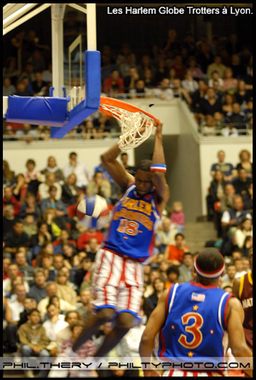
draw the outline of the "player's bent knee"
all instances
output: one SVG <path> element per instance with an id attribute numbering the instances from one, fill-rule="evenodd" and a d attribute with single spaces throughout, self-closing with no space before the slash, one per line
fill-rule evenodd
<path id="1" fill-rule="evenodd" d="M 117 318 L 116 323 L 116 328 L 121 329 L 128 330 L 134 327 L 134 322 L 135 318 L 132 314 L 126 313 L 120 313 Z"/>

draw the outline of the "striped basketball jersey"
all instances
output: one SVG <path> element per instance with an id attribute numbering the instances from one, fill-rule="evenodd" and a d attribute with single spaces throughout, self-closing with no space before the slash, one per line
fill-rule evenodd
<path id="1" fill-rule="evenodd" d="M 221 289 L 214 286 L 205 286 L 199 283 L 189 282 L 191 283 L 177 284 L 173 285 L 169 292 L 166 302 L 166 319 L 158 337 L 158 347 L 154 350 L 158 358 L 178 358 L 182 361 L 193 361 L 197 358 L 218 358 L 222 360 L 224 353 L 222 341 L 226 326 L 225 319 L 225 315 L 227 303 L 231 295 Z"/>
<path id="2" fill-rule="evenodd" d="M 143 196 L 137 194 L 135 185 L 131 185 L 116 205 L 113 211 L 113 215 L 109 230 L 108 235 L 104 244 L 104 247 L 117 253 L 140 261 L 144 261 L 152 255 L 153 251 L 153 246 L 152 241 L 154 236 L 156 221 L 160 218 L 156 208 L 155 199 L 156 196 L 154 191 Z"/>
<path id="3" fill-rule="evenodd" d="M 243 275 L 240 279 L 239 294 L 239 298 L 242 304 L 242 306 L 244 310 L 244 316 L 245 314 L 243 325 L 246 339 L 247 343 L 250 347 L 252 347 L 253 335 L 252 331 L 253 329 L 253 281 L 251 271 Z"/>

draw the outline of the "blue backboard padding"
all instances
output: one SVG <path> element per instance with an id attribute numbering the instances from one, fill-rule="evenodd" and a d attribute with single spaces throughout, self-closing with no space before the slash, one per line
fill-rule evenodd
<path id="1" fill-rule="evenodd" d="M 71 129 L 78 125 L 91 114 L 97 111 L 97 108 L 91 108 L 85 107 L 85 108 L 81 110 L 75 116 L 73 113 L 73 115 L 70 119 L 64 126 L 60 127 L 51 127 L 51 137 L 54 138 L 61 138 L 65 136 Z"/>
<path id="2" fill-rule="evenodd" d="M 67 105 L 70 99 L 71 98 L 49 97 L 37 97 L 15 96 L 8 96 L 8 108 L 6 116 L 7 121 L 14 121 L 20 123 L 28 123 L 48 125 L 63 125 L 67 118 L 68 114 Z"/>
<path id="3" fill-rule="evenodd" d="M 86 90 L 86 103 L 87 107 L 94 108 L 98 108 L 100 103 L 101 83 L 101 57 L 99 51 L 85 51 L 85 68 Z"/>

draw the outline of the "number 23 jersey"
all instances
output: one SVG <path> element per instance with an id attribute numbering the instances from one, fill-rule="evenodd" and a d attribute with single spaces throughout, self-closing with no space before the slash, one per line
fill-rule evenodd
<path id="1" fill-rule="evenodd" d="M 156 195 L 154 191 L 143 196 L 137 194 L 135 185 L 130 186 L 114 208 L 112 220 L 110 225 L 108 235 L 104 244 L 104 248 L 111 250 L 122 255 L 130 257 L 139 261 L 144 261 L 152 255 L 153 247 L 152 241 L 154 237 L 155 228 L 157 220 L 160 218 L 156 206 L 155 201 Z"/>

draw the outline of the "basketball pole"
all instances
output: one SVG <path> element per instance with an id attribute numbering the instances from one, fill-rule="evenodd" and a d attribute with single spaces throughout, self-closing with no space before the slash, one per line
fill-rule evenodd
<path id="1" fill-rule="evenodd" d="M 97 39 L 96 20 L 96 4 L 94 3 L 88 3 L 86 4 L 87 18 L 87 50 L 97 50 Z"/>
<path id="2" fill-rule="evenodd" d="M 54 88 L 54 96 L 56 97 L 63 96 L 62 91 L 62 87 L 64 84 L 64 50 L 63 27 L 63 22 L 65 9 L 66 5 L 64 4 L 51 4 L 51 21 L 52 43 L 52 85 Z"/>

